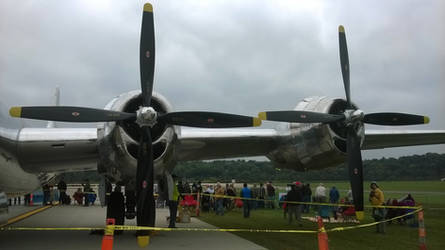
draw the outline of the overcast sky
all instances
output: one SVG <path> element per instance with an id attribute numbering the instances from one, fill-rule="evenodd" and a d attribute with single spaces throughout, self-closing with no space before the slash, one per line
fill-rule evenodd
<path id="1" fill-rule="evenodd" d="M 156 38 L 156 65 L 154 90 L 167 97 L 176 110 L 209 110 L 256 116 L 259 111 L 291 109 L 304 97 L 315 95 L 344 97 L 338 53 L 338 24 L 345 25 L 351 72 L 351 95 L 354 102 L 365 112 L 395 111 L 429 115 L 431 119 L 430 125 L 406 127 L 401 129 L 445 129 L 445 24 L 445 1 L 436 0 L 364 1 L 238 1 L 163 1 L 153 1 Z M 0 101 L 5 105 L 49 105 L 56 85 L 61 87 L 61 105 L 104 107 L 111 98 L 121 93 L 139 88 L 139 39 L 143 1 L 57 1 L 1 0 L 0 5 Z M 430 151 L 445 153 L 445 146 L 428 146 L 366 152 L 364 157 L 374 157 L 419 154 Z M 371 129 L 395 129 L 391 127 L 366 126 Z"/>

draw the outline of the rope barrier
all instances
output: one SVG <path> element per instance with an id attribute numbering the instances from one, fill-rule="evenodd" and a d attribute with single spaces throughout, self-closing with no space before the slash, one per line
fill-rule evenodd
<path id="1" fill-rule="evenodd" d="M 108 225 L 104 227 L 95 228 L 91 227 L 62 228 L 38 227 L 0 227 L 0 231 L 80 231 L 103 230 L 116 230 L 135 231 L 140 230 L 163 231 L 191 231 L 214 232 L 242 232 L 265 233 L 301 233 L 312 234 L 319 233 L 319 230 L 299 230 L 271 229 L 240 229 L 202 228 L 174 228 L 152 227 L 132 226 L 112 225 Z M 389 221 L 396 220 L 419 212 L 423 210 L 423 207 L 414 211 L 389 219 L 377 222 L 353 226 L 343 227 L 338 227 L 324 230 L 327 232 L 342 231 L 354 229 L 358 228 L 362 228 L 374 226 L 380 223 L 385 223 Z"/>
<path id="2" fill-rule="evenodd" d="M 367 208 L 384 208 L 407 209 L 415 209 L 413 211 L 385 220 L 359 225 L 338 227 L 327 229 L 324 227 L 322 218 L 318 216 L 317 218 L 318 230 L 304 230 L 282 229 L 253 229 L 231 228 L 169 228 L 157 227 L 131 226 L 115 225 L 115 219 L 107 219 L 105 227 L 75 227 L 71 228 L 63 227 L 5 227 L 11 223 L 0 225 L 0 232 L 3 231 L 89 231 L 104 230 L 104 235 L 102 241 L 102 250 L 112 250 L 114 241 L 113 237 L 115 230 L 130 231 L 161 231 L 172 232 L 176 231 L 201 232 L 239 232 L 262 233 L 290 233 L 317 234 L 319 250 L 328 250 L 328 232 L 337 232 L 362 228 L 371 227 L 383 223 L 400 219 L 418 213 L 419 227 L 419 248 L 422 250 L 426 249 L 425 238 L 425 231 L 423 219 L 423 208 L 418 206 L 378 206 L 366 205 Z M 198 203 L 201 195 L 217 198 L 250 200 L 270 202 L 275 200 L 251 198 L 246 198 L 238 196 L 192 193 L 185 193 L 184 195 L 197 195 Z M 303 204 L 325 206 L 331 206 L 352 207 L 355 205 L 349 204 L 306 202 L 299 202 L 279 201 L 291 204 Z M 149 244 L 149 236 L 139 237 L 137 243 L 141 246 L 145 246 Z M 195 213 L 199 214 L 199 204 Z M 144 237 L 143 241 L 139 239 Z"/>

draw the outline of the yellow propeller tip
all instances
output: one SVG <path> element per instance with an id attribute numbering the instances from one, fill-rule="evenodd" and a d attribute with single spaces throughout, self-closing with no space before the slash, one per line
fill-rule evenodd
<path id="1" fill-rule="evenodd" d="M 145 247 L 149 245 L 149 236 L 139 236 L 138 235 L 137 240 L 139 247 Z"/>
<path id="2" fill-rule="evenodd" d="M 144 3 L 144 12 L 153 12 L 153 7 L 150 3 L 146 3 L 145 5 Z"/>
<path id="3" fill-rule="evenodd" d="M 258 118 L 261 120 L 267 120 L 267 113 L 265 112 L 261 112 L 258 114 Z"/>
<path id="4" fill-rule="evenodd" d="M 9 112 L 10 116 L 15 117 L 21 117 L 22 108 L 20 107 L 14 107 L 10 108 Z"/>
<path id="5" fill-rule="evenodd" d="M 345 33 L 345 30 L 343 26 L 341 24 L 338 29 L 340 31 L 338 32 Z"/>
<path id="6" fill-rule="evenodd" d="M 254 117 L 253 120 L 253 126 L 256 127 L 261 125 L 262 124 L 262 120 L 259 118 Z"/>
<path id="7" fill-rule="evenodd" d="M 424 124 L 428 124 L 430 122 L 430 118 L 426 116 L 424 116 Z"/>
<path id="8" fill-rule="evenodd" d="M 362 211 L 356 211 L 356 218 L 359 220 L 363 220 L 364 218 L 364 212 Z"/>

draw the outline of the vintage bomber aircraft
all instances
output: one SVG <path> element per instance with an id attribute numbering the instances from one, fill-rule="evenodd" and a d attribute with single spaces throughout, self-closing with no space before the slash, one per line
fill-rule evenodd
<path id="1" fill-rule="evenodd" d="M 294 110 L 260 112 L 259 118 L 214 112 L 173 112 L 171 104 L 161 94 L 152 92 L 155 54 L 154 41 L 154 28 L 152 6 L 147 3 L 144 7 L 142 22 L 140 52 L 141 91 L 133 91 L 122 94 L 111 100 L 104 109 L 61 106 L 31 107 L 14 107 L 10 109 L 10 116 L 53 121 L 78 122 L 105 122 L 97 128 L 32 128 L 12 129 L 5 126 L 0 127 L 0 191 L 3 195 L 13 193 L 27 193 L 39 188 L 47 175 L 62 172 L 95 169 L 110 181 L 125 185 L 127 190 L 135 190 L 135 194 L 130 191 L 126 200 L 136 199 L 137 225 L 154 225 L 155 214 L 153 192 L 153 183 L 160 180 L 167 184 L 165 190 L 173 186 L 171 174 L 177 162 L 195 160 L 253 156 L 267 156 L 277 168 L 286 168 L 301 171 L 331 167 L 346 161 L 349 167 L 351 185 L 358 217 L 363 216 L 363 184 L 361 150 L 394 147 L 445 143 L 445 130 L 435 131 L 403 130 L 365 131 L 364 123 L 383 125 L 407 125 L 428 123 L 429 117 L 399 113 L 381 113 L 365 114 L 351 101 L 349 83 L 349 63 L 344 28 L 339 26 L 340 58 L 346 98 L 310 97 L 299 102 Z M 261 120 L 283 121 L 289 123 L 287 129 L 255 129 L 241 128 L 261 125 Z M 127 204 L 128 217 L 135 211 L 133 206 Z M 183 130 L 181 126 L 203 128 Z M 5 123 L 8 119 L 1 117 L 0 122 Z"/>

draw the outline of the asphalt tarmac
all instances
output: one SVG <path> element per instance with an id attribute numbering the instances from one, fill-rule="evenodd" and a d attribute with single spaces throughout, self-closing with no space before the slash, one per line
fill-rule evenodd
<path id="1" fill-rule="evenodd" d="M 0 249 L 4 250 L 15 249 L 40 249 L 44 250 L 55 249 L 101 249 L 102 235 L 92 234 L 88 231 L 0 231 Z M 232 234 L 223 232 L 186 232 L 182 231 L 170 232 L 161 232 L 157 235 L 150 237 L 150 243 L 145 249 L 229 249 L 240 249 L 247 250 L 266 249 L 260 246 Z M 9 226 L 14 227 L 103 227 L 105 219 L 105 208 L 98 206 L 85 207 L 74 205 L 67 206 L 56 206 L 45 210 L 39 213 L 26 218 Z M 114 235 L 113 250 L 124 249 L 141 249 L 137 244 L 136 238 L 133 231 L 127 231 L 120 235 Z M 195 218 L 192 218 L 191 223 L 177 223 L 177 227 L 204 228 L 216 228 Z M 161 227 L 167 227 L 166 217 L 168 214 L 168 208 L 157 208 L 156 226 Z M 19 210 L 25 212 L 31 209 L 21 206 L 12 206 L 10 214 L 17 216 Z M 128 220 L 125 225 L 135 225 L 135 220 Z"/>

